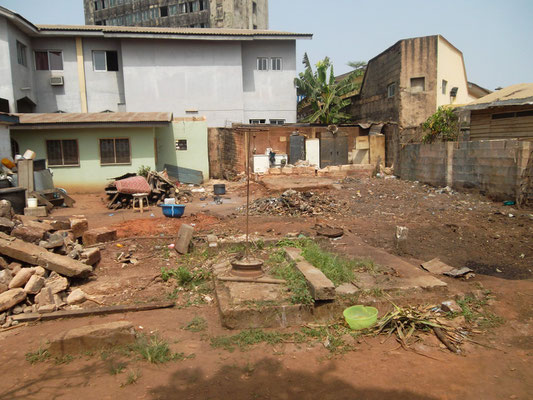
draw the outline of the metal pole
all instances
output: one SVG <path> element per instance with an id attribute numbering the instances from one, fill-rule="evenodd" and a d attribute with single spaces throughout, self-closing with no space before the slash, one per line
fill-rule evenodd
<path id="1" fill-rule="evenodd" d="M 250 134 L 249 129 L 246 133 L 246 145 L 247 179 L 247 191 L 246 214 L 246 247 L 245 254 L 248 255 L 249 247 L 249 208 L 250 186 Z"/>

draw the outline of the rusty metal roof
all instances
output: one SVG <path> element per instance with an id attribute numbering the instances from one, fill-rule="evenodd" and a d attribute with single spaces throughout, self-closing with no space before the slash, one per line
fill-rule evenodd
<path id="1" fill-rule="evenodd" d="M 523 83 L 519 84 L 515 84 L 493 92 L 474 101 L 466 105 L 463 109 L 470 110 L 475 110 L 503 106 L 526 105 L 533 104 L 533 83 Z"/>
<path id="2" fill-rule="evenodd" d="M 296 33 L 280 31 L 241 29 L 211 28 L 178 28 L 156 27 L 118 26 L 74 25 L 36 25 L 40 32 L 82 32 L 95 33 L 100 32 L 103 34 L 130 34 L 133 36 L 140 34 L 148 34 L 178 36 L 200 36 L 235 37 L 266 37 L 277 38 L 290 37 L 311 38 L 313 34 L 301 33 Z"/>
<path id="3" fill-rule="evenodd" d="M 15 114 L 19 119 L 19 125 L 36 125 L 69 124 L 125 124 L 148 123 L 167 123 L 171 122 L 173 117 L 172 113 L 162 112 L 105 112 L 103 113 L 54 113 L 32 114 Z"/>

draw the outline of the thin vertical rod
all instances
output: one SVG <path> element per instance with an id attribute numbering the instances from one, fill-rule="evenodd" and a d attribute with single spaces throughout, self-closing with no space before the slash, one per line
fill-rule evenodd
<path id="1" fill-rule="evenodd" d="M 249 210 L 250 188 L 250 132 L 246 130 L 246 156 L 247 166 L 246 164 L 247 170 L 247 192 L 246 213 L 246 253 L 248 256 L 249 244 Z"/>

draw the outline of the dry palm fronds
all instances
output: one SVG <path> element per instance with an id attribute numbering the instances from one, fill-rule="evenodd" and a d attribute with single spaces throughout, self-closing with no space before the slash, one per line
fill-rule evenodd
<path id="1" fill-rule="evenodd" d="M 387 334 L 389 338 L 393 333 L 403 348 L 407 348 L 416 338 L 419 332 L 426 332 L 433 330 L 439 340 L 451 351 L 455 353 L 460 353 L 458 346 L 463 340 L 465 336 L 465 332 L 450 326 L 438 319 L 438 315 L 434 310 L 438 309 L 436 306 L 400 307 L 394 304 L 394 309 L 379 320 L 374 330 L 376 334 Z"/>

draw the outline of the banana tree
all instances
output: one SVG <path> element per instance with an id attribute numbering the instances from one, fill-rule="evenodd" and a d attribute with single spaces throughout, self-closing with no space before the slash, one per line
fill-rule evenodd
<path id="1" fill-rule="evenodd" d="M 314 72 L 306 52 L 303 59 L 303 63 L 306 69 L 295 80 L 295 84 L 299 95 L 304 96 L 304 100 L 300 103 L 300 107 L 311 107 L 311 113 L 304 118 L 302 122 L 327 124 L 328 125 L 350 121 L 350 115 L 342 111 L 351 104 L 350 100 L 343 97 L 356 89 L 357 85 L 353 82 L 354 78 L 353 74 L 350 74 L 340 81 L 336 82 L 334 73 L 334 69 L 328 57 L 316 64 L 316 70 Z"/>

